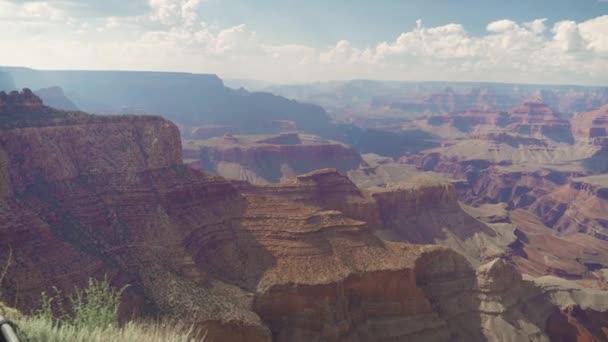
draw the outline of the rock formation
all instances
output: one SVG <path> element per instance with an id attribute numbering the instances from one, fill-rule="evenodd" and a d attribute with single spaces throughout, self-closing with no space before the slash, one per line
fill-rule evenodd
<path id="1" fill-rule="evenodd" d="M 603 240 L 608 240 L 608 175 L 592 176 L 572 179 L 569 183 L 542 198 L 532 206 L 532 210 L 549 226 L 563 233 L 583 232 Z"/>
<path id="2" fill-rule="evenodd" d="M 572 307 L 599 313 L 598 319 L 580 325 L 595 333 L 608 308 L 608 295 L 553 278 L 524 279 L 511 264 L 499 258 L 474 268 L 466 257 L 445 247 L 416 245 L 382 239 L 381 230 L 423 230 L 428 229 L 426 218 L 413 221 L 392 209 L 406 210 L 423 218 L 429 210 L 440 221 L 450 217 L 462 217 L 449 185 L 404 189 L 373 194 L 359 188 L 334 170 L 319 170 L 276 185 L 257 186 L 242 182 L 233 182 L 184 167 L 178 127 L 159 117 L 97 117 L 84 114 L 57 112 L 42 106 L 48 116 L 0 127 L 0 251 L 12 247 L 16 266 L 10 269 L 3 291 L 8 303 L 26 311 L 34 307 L 40 292 L 56 286 L 67 293 L 93 276 L 107 275 L 114 285 L 132 284 L 125 295 L 124 315 L 155 315 L 192 322 L 207 333 L 209 339 L 219 341 L 438 341 L 529 340 L 546 341 L 555 332 L 552 314 Z M 13 110 L 29 109 L 38 102 L 26 92 L 4 112 L 12 118 L 20 117 Z"/>
<path id="3" fill-rule="evenodd" d="M 294 133 L 283 133 L 273 136 L 262 136 L 258 137 L 225 135 L 224 137 L 211 139 L 206 141 L 186 140 L 184 144 L 184 159 L 200 161 L 200 166 L 204 170 L 220 175 L 229 179 L 245 180 L 255 184 L 277 183 L 282 179 L 291 177 L 318 169 L 332 167 L 343 173 L 357 168 L 364 163 L 359 154 L 344 144 L 309 135 Z"/>
<path id="4" fill-rule="evenodd" d="M 535 140 L 537 145 L 549 138 L 549 142 L 570 144 L 574 143 L 569 121 L 562 118 L 545 103 L 536 101 L 534 102 L 525 102 L 521 105 L 513 108 L 508 111 L 503 111 L 476 109 L 470 109 L 439 115 L 435 113 L 418 118 L 411 124 L 404 127 L 416 127 L 432 133 L 446 139 L 468 138 L 495 141 L 499 143 L 505 141 L 514 146 L 525 145 Z"/>
<path id="5" fill-rule="evenodd" d="M 61 110 L 74 111 L 78 110 L 75 104 L 68 98 L 60 87 L 55 86 L 53 87 L 43 88 L 36 91 L 35 90 L 35 94 L 42 99 L 47 106 Z"/>
<path id="6" fill-rule="evenodd" d="M 205 74 L 118 71 L 46 71 L 21 68 L 0 67 L 0 72 L 4 71 L 10 74 L 18 86 L 26 86 L 35 89 L 59 86 L 67 93 L 78 108 L 87 112 L 110 114 L 120 113 L 133 114 L 159 114 L 179 124 L 188 126 L 215 125 L 229 126 L 245 134 L 264 134 L 278 131 L 276 120 L 294 121 L 298 128 L 312 133 L 329 125 L 329 117 L 322 107 L 315 105 L 299 103 L 273 94 L 232 89 L 224 86 L 223 81 L 215 75 Z"/>
<path id="7" fill-rule="evenodd" d="M 321 82 L 307 84 L 268 86 L 258 88 L 301 101 L 321 105 L 337 117 L 378 122 L 390 118 L 413 118 L 420 115 L 441 115 L 456 111 L 480 110 L 487 111 L 505 111 L 522 102 L 531 99 L 542 101 L 562 113 L 569 113 L 589 111 L 608 103 L 608 87 L 561 86 L 518 84 L 501 84 L 466 82 L 406 82 L 359 80 L 347 81 Z"/>
<path id="8" fill-rule="evenodd" d="M 16 113 L 21 113 L 25 114 L 30 113 L 40 112 L 44 109 L 40 98 L 34 95 L 32 91 L 26 88 L 22 92 L 14 91 L 7 93 L 3 91 L 0 91 L 0 114 L 4 114 L 6 115 Z"/>
<path id="9" fill-rule="evenodd" d="M 508 126 L 521 134 L 536 137 L 546 137 L 556 142 L 573 144 L 574 142 L 569 121 L 559 118 L 557 114 L 547 105 L 541 102 L 525 102 L 523 105 L 510 111 L 510 116 L 507 120 L 507 122 L 513 121 L 516 125 Z"/>
<path id="10" fill-rule="evenodd" d="M 471 264 L 475 266 L 502 255 L 515 240 L 514 227 L 502 224 L 488 225 L 477 220 L 464 211 L 457 201 L 455 188 L 453 184 L 431 180 L 426 180 L 422 177 L 417 177 L 395 187 L 371 189 L 372 195 L 378 205 L 382 224 L 379 233 L 384 239 L 419 244 L 439 244 L 449 247 L 465 256 Z"/>

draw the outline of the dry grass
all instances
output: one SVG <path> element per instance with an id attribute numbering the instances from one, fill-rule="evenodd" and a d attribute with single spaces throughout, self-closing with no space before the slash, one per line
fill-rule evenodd
<path id="1" fill-rule="evenodd" d="M 128 342 L 154 342 L 169 341 L 181 342 L 204 341 L 199 331 L 190 326 L 181 323 L 155 322 L 144 322 L 131 321 L 121 326 L 118 320 L 118 310 L 125 287 L 117 289 L 111 287 L 106 277 L 102 280 L 89 279 L 87 287 L 81 289 L 77 288 L 71 296 L 66 296 L 56 289 L 54 295 L 50 296 L 43 292 L 41 296 L 41 307 L 30 316 L 6 315 L 17 323 L 18 328 L 18 334 L 23 342 L 100 342 L 105 341 Z M 69 303 L 68 307 L 64 307 L 64 303 Z"/>
<path id="2" fill-rule="evenodd" d="M 77 327 L 79 326 L 68 325 L 58 326 L 52 322 L 41 317 L 26 317 L 17 321 L 20 331 L 21 339 L 26 342 L 104 342 L 108 341 L 125 342 L 163 342 L 167 341 L 176 342 L 183 342 L 204 341 L 206 338 L 194 338 L 198 335 L 193 328 L 179 324 L 140 322 L 130 322 L 120 328 L 112 326 L 91 328 L 86 326 Z"/>

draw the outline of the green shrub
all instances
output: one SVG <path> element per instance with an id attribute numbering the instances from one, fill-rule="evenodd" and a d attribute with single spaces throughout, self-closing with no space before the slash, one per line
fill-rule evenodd
<path id="1" fill-rule="evenodd" d="M 120 304 L 122 295 L 127 286 L 118 290 L 110 286 L 106 276 L 103 280 L 98 280 L 90 278 L 87 285 L 84 289 L 76 288 L 74 294 L 66 298 L 57 288 L 53 288 L 54 294 L 50 297 L 45 291 L 41 295 L 40 308 L 34 312 L 34 316 L 42 321 L 49 322 L 56 326 L 73 326 L 77 328 L 104 328 L 118 325 L 118 311 Z M 65 304 L 69 304 L 69 308 L 66 311 Z"/>
<path id="2" fill-rule="evenodd" d="M 106 277 L 101 281 L 93 279 L 89 279 L 88 286 L 83 289 L 77 289 L 74 295 L 70 297 L 70 301 L 73 313 L 71 324 L 77 327 L 86 327 L 90 328 L 111 326 L 118 324 L 118 311 L 120 304 L 122 295 L 127 286 L 117 290 L 111 287 L 108 282 Z"/>

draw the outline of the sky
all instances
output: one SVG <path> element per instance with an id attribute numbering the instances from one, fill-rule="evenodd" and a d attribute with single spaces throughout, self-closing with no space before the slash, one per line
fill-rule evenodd
<path id="1" fill-rule="evenodd" d="M 23 66 L 42 69 L 144 70 L 213 73 L 223 78 L 253 79 L 279 83 L 292 83 L 349 79 L 476 81 L 524 83 L 585 84 L 608 86 L 608 0 L 373 0 L 34 0 L 0 0 L 0 65 Z"/>

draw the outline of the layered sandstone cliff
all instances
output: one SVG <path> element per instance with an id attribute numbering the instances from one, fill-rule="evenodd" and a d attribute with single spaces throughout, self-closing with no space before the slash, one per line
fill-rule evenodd
<path id="1" fill-rule="evenodd" d="M 494 141 L 498 143 L 504 142 L 515 147 L 519 145 L 536 144 L 546 144 L 544 140 L 551 144 L 561 143 L 570 144 L 574 143 L 569 120 L 561 119 L 558 114 L 546 104 L 539 101 L 530 101 L 506 111 L 475 109 L 470 109 L 452 112 L 446 114 L 425 116 L 419 118 L 409 125 L 427 131 L 444 139 L 457 139 L 466 137 L 470 139 Z"/>
<path id="2" fill-rule="evenodd" d="M 514 227 L 504 224 L 486 224 L 479 221 L 464 211 L 458 202 L 456 192 L 453 184 L 431 180 L 426 180 L 422 177 L 416 177 L 409 183 L 405 183 L 395 187 L 380 189 L 372 189 L 372 195 L 378 205 L 382 223 L 381 236 L 386 239 L 419 244 L 439 244 L 449 247 L 465 256 L 471 264 L 476 265 L 502 255 L 515 240 Z"/>
<path id="3" fill-rule="evenodd" d="M 40 292 L 55 286 L 68 293 L 91 277 L 107 275 L 114 285 L 132 284 L 125 295 L 124 314 L 155 315 L 193 322 L 216 341 L 479 341 L 505 338 L 546 341 L 545 324 L 550 315 L 571 305 L 601 313 L 608 309 L 606 292 L 589 292 L 551 279 L 538 282 L 522 278 L 511 265 L 498 259 L 475 269 L 465 257 L 444 247 L 415 245 L 382 239 L 380 229 L 427 229 L 427 220 L 407 221 L 414 214 L 424 217 L 427 210 L 440 220 L 445 213 L 459 212 L 449 185 L 435 194 L 435 188 L 383 191 L 379 196 L 361 190 L 333 169 L 309 173 L 278 185 L 256 186 L 242 182 L 231 182 L 183 166 L 177 126 L 158 117 L 95 117 L 57 112 L 43 107 L 36 111 L 36 126 L 27 121 L 0 127 L 0 250 L 13 249 L 16 266 L 10 269 L 3 288 L 8 304 L 27 310 L 34 308 Z M 5 113 L 18 122 L 21 113 L 10 110 Z M 410 214 L 402 217 L 392 208 L 408 210 Z M 389 227 L 393 215 L 404 222 Z"/>
<path id="4" fill-rule="evenodd" d="M 543 222 L 556 230 L 566 234 L 579 232 L 586 233 L 603 240 L 608 240 L 608 175 L 599 175 L 573 179 L 562 187 L 542 198 L 532 207 L 533 211 L 542 218 Z"/>
<path id="5" fill-rule="evenodd" d="M 608 138 L 608 104 L 591 112 L 577 113 L 572 120 L 574 136 L 578 138 L 600 146 L 607 146 Z"/>
<path id="6" fill-rule="evenodd" d="M 314 136 L 296 133 L 284 133 L 274 136 L 259 136 L 255 137 L 226 135 L 222 137 L 203 141 L 197 140 L 187 140 L 184 144 L 184 158 L 198 161 L 202 169 L 230 179 L 248 181 L 254 184 L 262 184 L 277 183 L 282 179 L 289 178 L 318 169 L 330 167 L 335 168 L 340 172 L 344 173 L 357 168 L 364 163 L 360 155 L 350 147 L 341 143 L 324 139 Z"/>

